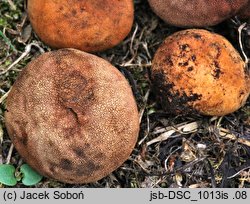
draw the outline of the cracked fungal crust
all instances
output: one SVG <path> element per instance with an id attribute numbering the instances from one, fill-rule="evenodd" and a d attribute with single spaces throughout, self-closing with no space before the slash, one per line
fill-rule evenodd
<path id="1" fill-rule="evenodd" d="M 106 61 L 95 56 L 72 49 L 64 49 L 44 54 L 33 61 L 24 69 L 16 81 L 7 99 L 7 110 L 5 114 L 7 130 L 16 148 L 22 157 L 35 169 L 43 175 L 68 183 L 86 183 L 96 181 L 107 175 L 120 166 L 129 156 L 134 147 L 137 139 L 139 128 L 139 123 L 137 107 L 130 87 L 128 83 L 121 73 Z"/>
<path id="2" fill-rule="evenodd" d="M 153 83 L 163 106 L 169 112 L 186 114 L 193 113 L 199 113 L 207 115 L 225 115 L 234 111 L 241 107 L 246 101 L 250 91 L 250 82 L 249 73 L 246 72 L 244 63 L 237 51 L 233 47 L 224 37 L 218 35 L 204 30 L 196 29 L 191 29 L 178 32 L 168 37 L 157 51 L 153 59 L 152 72 L 152 77 Z"/>
<path id="3" fill-rule="evenodd" d="M 154 12 L 166 22 L 173 25 L 181 27 L 202 27 L 215 25 L 233 16 L 242 8 L 247 4 L 248 0 L 189 0 L 148 0 Z"/>
<path id="4" fill-rule="evenodd" d="M 105 50 L 118 44 L 127 36 L 131 29 L 134 16 L 134 8 L 132 0 L 80 0 L 28 0 L 28 14 L 33 28 L 42 41 L 43 41 L 50 46 L 56 48 L 65 48 L 69 47 L 79 49 L 88 52 L 93 52 Z"/>

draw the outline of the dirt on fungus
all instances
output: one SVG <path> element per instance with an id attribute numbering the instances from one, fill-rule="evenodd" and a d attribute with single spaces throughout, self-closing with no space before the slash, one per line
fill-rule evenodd
<path id="1" fill-rule="evenodd" d="M 129 159 L 118 169 L 111 174 L 97 182 L 83 185 L 66 184 L 45 178 L 34 187 L 68 187 L 72 188 L 85 187 L 89 188 L 126 187 L 130 188 L 141 187 L 190 187 L 194 188 L 203 187 L 221 187 L 250 188 L 250 180 L 250 98 L 246 105 L 236 112 L 222 117 L 207 117 L 196 115 L 188 115 L 184 116 L 174 115 L 162 109 L 149 79 L 149 70 L 154 53 L 166 37 L 181 29 L 166 24 L 154 14 L 145 0 L 134 0 L 135 6 L 135 19 L 131 33 L 121 44 L 109 50 L 97 54 L 110 62 L 124 74 L 132 86 L 141 115 L 140 136 L 136 146 Z M 27 63 L 41 54 L 41 50 L 48 51 L 52 49 L 42 43 L 33 32 L 29 32 L 30 23 L 27 19 L 23 0 L 13 0 L 16 10 L 11 9 L 10 5 L 5 1 L 0 1 L 0 31 L 4 33 L 5 38 L 0 34 L 0 74 L 25 52 L 25 47 L 30 49 L 28 54 L 6 72 L 0 75 L 0 132 L 1 140 L 0 163 L 9 163 L 19 168 L 23 161 L 15 149 L 11 151 L 11 143 L 4 124 L 5 98 L 16 78 Z M 246 24 L 240 33 L 243 48 L 240 47 L 238 29 L 246 22 L 234 17 L 216 26 L 206 28 L 226 37 L 234 46 L 244 59 L 242 48 L 249 59 L 250 53 L 249 39 L 250 25 Z M 153 143 L 153 141 L 164 134 L 170 136 Z M 64 168 L 69 168 L 69 161 L 65 160 L 61 162 Z M 214 73 L 214 77 L 219 77 L 219 67 Z M 84 156 L 83 152 L 75 150 L 75 154 Z M 171 57 L 166 55 L 166 62 L 171 63 Z M 26 187 L 19 182 L 16 187 Z M 192 66 L 186 68 L 192 71 Z"/>
<path id="2" fill-rule="evenodd" d="M 157 81 L 157 85 L 155 85 L 154 90 L 155 93 L 157 93 L 156 96 L 161 102 L 163 109 L 167 112 L 174 114 L 178 114 L 180 113 L 185 115 L 186 114 L 191 114 L 189 113 L 195 114 L 199 114 L 199 112 L 194 110 L 189 104 L 189 102 L 192 102 L 198 100 L 202 97 L 202 94 L 192 93 L 188 96 L 185 92 L 183 93 L 178 92 L 180 91 L 175 91 L 173 94 L 173 90 L 172 90 L 175 85 L 174 83 L 166 83 L 167 80 L 162 72 L 157 72 L 154 74 L 154 78 L 153 80 Z"/>

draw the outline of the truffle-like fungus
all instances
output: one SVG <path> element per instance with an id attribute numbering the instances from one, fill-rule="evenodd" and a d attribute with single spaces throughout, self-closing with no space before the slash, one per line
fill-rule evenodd
<path id="1" fill-rule="evenodd" d="M 27 65 L 15 82 L 9 95 L 7 101 L 7 111 L 5 112 L 6 126 L 10 137 L 17 150 L 26 162 L 32 167 L 43 175 L 63 182 L 72 183 L 86 183 L 96 181 L 104 177 L 119 167 L 130 155 L 134 147 L 137 140 L 139 128 L 139 121 L 136 103 L 130 86 L 122 74 L 110 64 L 104 60 L 96 56 L 72 49 L 61 49 L 61 50 L 45 53 Z"/>
<path id="2" fill-rule="evenodd" d="M 48 45 L 54 48 L 74 48 L 89 52 L 93 52 L 105 50 L 118 44 L 127 36 L 131 29 L 134 16 L 134 8 L 132 0 L 124 0 L 120 1 L 114 0 L 86 0 L 82 1 L 76 0 L 28 0 L 28 14 L 33 28 L 42 41 L 43 41 Z"/>
<path id="3" fill-rule="evenodd" d="M 182 27 L 202 27 L 215 25 L 231 17 L 237 13 L 241 8 L 247 4 L 248 0 L 233 0 L 235 1 L 229 0 L 149 0 L 150 5 L 155 13 L 166 22 L 172 25 Z"/>
<path id="4" fill-rule="evenodd" d="M 250 88 L 250 81 L 249 74 L 245 68 L 245 64 L 239 54 L 229 42 L 223 37 L 217 34 L 209 32 L 205 30 L 197 29 L 185 30 L 175 33 L 167 38 L 157 51 L 154 57 L 152 65 L 152 80 L 164 108 L 168 111 L 175 113 L 187 114 L 192 113 L 198 113 L 206 115 L 219 116 L 231 113 L 243 106 L 249 96 Z"/>

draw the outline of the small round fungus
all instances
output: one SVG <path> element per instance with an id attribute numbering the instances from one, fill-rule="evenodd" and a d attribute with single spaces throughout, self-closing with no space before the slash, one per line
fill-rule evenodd
<path id="1" fill-rule="evenodd" d="M 33 29 L 43 42 L 54 48 L 74 48 L 89 52 L 94 52 L 108 49 L 118 44 L 127 36 L 131 29 L 134 16 L 134 6 L 132 0 L 85 0 L 80 1 L 78 0 L 28 0 L 28 13 Z"/>
<path id="2" fill-rule="evenodd" d="M 226 115 L 235 111 L 245 104 L 250 92 L 250 78 L 245 65 L 239 54 L 229 42 L 223 37 L 217 34 L 201 29 L 191 29 L 178 32 L 166 38 L 166 39 L 157 51 L 154 57 L 152 65 L 152 81 L 164 109 L 170 112 L 183 114 L 196 113 L 207 115 L 218 116 Z"/>
<path id="3" fill-rule="evenodd" d="M 7 99 L 7 109 L 5 113 L 7 131 L 15 147 L 19 153 L 28 164 L 43 175 L 67 183 L 87 183 L 96 181 L 106 176 L 119 167 L 130 155 L 134 147 L 137 140 L 139 129 L 139 120 L 137 106 L 130 86 L 122 74 L 110 64 L 104 60 L 96 56 L 72 49 L 62 49 L 56 51 L 45 53 L 27 65 L 15 82 Z"/>
<path id="4" fill-rule="evenodd" d="M 175 26 L 184 27 L 202 27 L 215 25 L 231 17 L 237 13 L 241 8 L 247 4 L 248 0 L 233 0 L 235 1 L 229 0 L 148 0 L 154 12 L 167 23 Z"/>

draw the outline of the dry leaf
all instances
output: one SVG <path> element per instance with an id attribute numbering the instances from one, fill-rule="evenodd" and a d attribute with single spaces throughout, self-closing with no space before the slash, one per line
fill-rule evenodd
<path id="1" fill-rule="evenodd" d="M 183 152 L 182 152 L 180 157 L 182 161 L 189 162 L 190 162 L 196 159 L 197 158 L 196 156 L 196 152 L 195 147 L 191 144 L 192 143 L 184 138 L 183 139 L 182 146 L 183 148 Z"/>
<path id="2" fill-rule="evenodd" d="M 161 134 L 156 138 L 152 139 L 151 141 L 147 142 L 147 146 L 148 146 L 157 142 L 160 142 L 166 140 L 172 135 L 177 132 L 177 133 L 186 134 L 187 134 L 197 131 L 198 127 L 198 122 L 194 122 L 190 123 L 187 124 L 183 125 L 182 125 L 178 127 L 178 124 L 176 129 L 172 127 L 167 127 L 167 129 L 173 128 L 171 129 L 173 130 L 169 130 Z"/>

